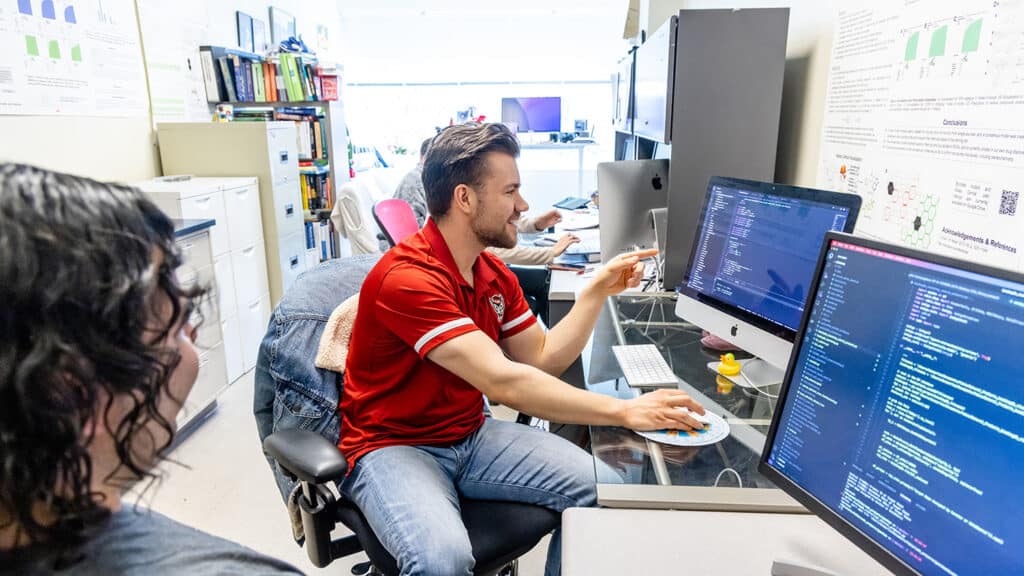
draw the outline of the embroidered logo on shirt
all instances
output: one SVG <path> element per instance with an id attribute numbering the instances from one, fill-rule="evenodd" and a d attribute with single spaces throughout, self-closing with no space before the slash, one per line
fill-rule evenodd
<path id="1" fill-rule="evenodd" d="M 489 300 L 498 318 L 499 322 L 502 322 L 503 320 L 505 308 L 505 302 L 502 294 L 495 294 L 490 297 Z"/>

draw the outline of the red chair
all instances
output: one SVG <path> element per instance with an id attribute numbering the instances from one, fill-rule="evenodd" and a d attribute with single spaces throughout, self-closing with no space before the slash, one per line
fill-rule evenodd
<path id="1" fill-rule="evenodd" d="M 387 199 L 375 203 L 372 210 L 375 220 L 392 247 L 418 231 L 419 227 L 416 217 L 411 207 L 406 201 L 399 199 Z"/>

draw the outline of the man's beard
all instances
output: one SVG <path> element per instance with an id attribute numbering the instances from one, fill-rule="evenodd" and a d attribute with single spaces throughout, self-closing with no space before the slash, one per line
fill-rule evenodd
<path id="1" fill-rule="evenodd" d="M 507 226 L 507 221 L 503 221 L 502 231 L 487 230 L 480 226 L 478 217 L 471 220 L 471 228 L 480 243 L 486 247 L 493 247 L 509 249 L 515 247 L 518 242 L 518 235 L 514 234 L 508 235 L 503 233 L 505 224 Z"/>

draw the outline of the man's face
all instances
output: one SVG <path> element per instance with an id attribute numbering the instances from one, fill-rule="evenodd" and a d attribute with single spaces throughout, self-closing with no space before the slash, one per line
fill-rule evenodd
<path id="1" fill-rule="evenodd" d="M 479 241 L 486 247 L 513 248 L 518 242 L 518 233 L 516 223 L 521 213 L 527 211 L 529 207 L 520 194 L 520 179 L 517 165 L 514 156 L 498 152 L 491 152 L 485 158 L 487 165 L 487 172 L 481 184 L 473 189 L 477 196 L 478 202 L 470 224 Z"/>

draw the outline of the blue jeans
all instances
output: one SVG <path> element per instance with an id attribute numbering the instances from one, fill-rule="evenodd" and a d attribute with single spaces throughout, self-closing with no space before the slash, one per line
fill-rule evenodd
<path id="1" fill-rule="evenodd" d="M 395 446 L 378 449 L 363 456 L 342 485 L 342 493 L 358 506 L 383 545 L 396 560 L 402 575 L 471 575 L 474 565 L 470 541 L 459 511 L 459 498 L 511 501 L 540 505 L 560 512 L 569 507 L 588 507 L 597 505 L 593 458 L 583 450 L 559 436 L 526 426 L 487 418 L 481 429 L 461 443 L 448 447 L 416 446 Z M 548 552 L 546 575 L 553 576 L 560 573 L 560 533 L 555 531 Z"/>

